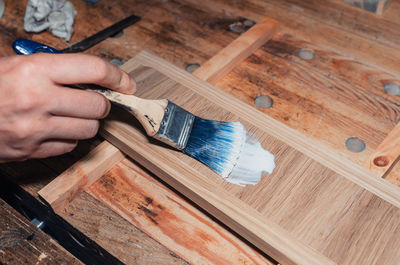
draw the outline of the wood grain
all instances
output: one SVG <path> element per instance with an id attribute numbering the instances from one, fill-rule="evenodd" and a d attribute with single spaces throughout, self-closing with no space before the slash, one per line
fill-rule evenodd
<path id="1" fill-rule="evenodd" d="M 152 86 L 139 86 L 139 96 L 151 98 L 166 97 L 200 116 L 205 115 L 210 119 L 239 120 L 262 141 L 264 147 L 276 154 L 278 167 L 273 175 L 264 177 L 260 184 L 243 188 L 224 182 L 206 167 L 176 151 L 166 149 L 151 142 L 136 125 L 117 110 L 116 118 L 109 120 L 105 125 L 103 132 L 104 136 L 140 163 L 236 231 L 262 250 L 283 263 L 316 264 L 327 264 L 331 262 L 346 264 L 373 263 L 375 259 L 384 260 L 389 264 L 396 264 L 400 257 L 393 252 L 393 248 L 384 248 L 383 245 L 391 244 L 399 231 L 399 189 L 383 180 L 378 179 L 361 168 L 285 126 L 264 115 L 218 90 L 178 69 L 167 62 L 162 61 L 147 53 L 142 53 L 123 68 L 134 75 L 143 71 L 154 71 L 153 77 L 157 74 L 162 81 Z M 387 219 L 391 225 L 378 229 L 380 222 Z M 361 248 L 353 249 L 354 242 L 363 242 Z M 382 240 L 378 247 L 375 241 L 377 235 Z M 176 82 L 165 81 L 165 75 Z M 361 250 L 365 255 L 358 255 Z M 397 206 L 390 205 L 386 200 Z M 268 128 L 267 132 L 261 128 Z M 375 222 L 369 223 L 372 218 Z"/>
<path id="2" fill-rule="evenodd" d="M 79 260 L 74 257 L 41 230 L 36 227 L 27 219 L 12 208 L 0 198 L 0 263 L 5 265 L 24 264 L 35 264 L 39 265 L 50 264 L 83 264 Z"/>
<path id="3" fill-rule="evenodd" d="M 148 265 L 157 265 L 161 264 L 170 265 L 188 265 L 188 263 L 142 231 L 140 230 L 90 195 L 84 191 L 78 193 L 75 197 L 59 215 L 75 227 L 79 227 L 80 231 L 84 232 L 88 237 L 94 239 L 100 245 L 106 247 L 108 252 L 119 259 L 123 263 L 129 265 L 135 265 L 139 264 Z"/>
<path id="4" fill-rule="evenodd" d="M 182 198 L 156 181 L 142 169 L 127 159 L 112 168 L 103 178 L 87 188 L 88 193 L 143 231 L 151 236 L 191 264 L 234 264 L 239 262 L 243 264 L 273 264 L 230 233 L 228 233 L 210 218 L 191 205 Z"/>
<path id="5" fill-rule="evenodd" d="M 123 159 L 123 154 L 115 147 L 105 142 L 104 142 L 99 145 L 85 157 L 80 160 L 38 192 L 41 197 L 52 207 L 55 212 L 59 212 L 75 197 L 76 193 L 91 185 L 93 183 L 103 175 L 114 165 Z"/>

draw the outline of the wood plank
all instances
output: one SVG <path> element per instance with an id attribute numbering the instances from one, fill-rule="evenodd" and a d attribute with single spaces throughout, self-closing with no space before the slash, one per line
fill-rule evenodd
<path id="1" fill-rule="evenodd" d="M 274 174 L 264 177 L 260 184 L 242 188 L 224 182 L 206 167 L 178 152 L 158 146 L 148 140 L 130 117 L 117 110 L 116 119 L 109 120 L 105 125 L 103 132 L 104 136 L 155 174 L 184 194 L 248 240 L 280 262 L 306 264 L 327 264 L 331 261 L 342 264 L 373 263 L 375 259 L 380 260 L 384 259 L 387 264 L 396 264 L 400 258 L 392 248 L 381 247 L 394 242 L 395 234 L 399 233 L 399 189 L 383 180 L 378 179 L 353 163 L 294 131 L 201 81 L 178 69 L 165 61 L 161 61 L 148 53 L 142 53 L 123 68 L 135 76 L 139 73 L 153 71 L 152 79 L 166 80 L 149 87 L 139 86 L 138 94 L 143 97 L 158 98 L 166 97 L 198 115 L 202 113 L 212 119 L 241 120 L 262 142 L 263 146 L 276 154 L 278 166 Z M 391 223 L 389 227 L 378 229 L 380 220 L 386 219 Z M 350 248 L 355 244 L 353 240 L 364 243 L 357 250 Z M 378 235 L 382 240 L 378 246 L 375 239 Z M 352 206 L 350 211 L 347 207 L 350 201 Z M 165 75 L 175 81 L 167 80 Z M 356 253 L 367 253 L 361 256 Z M 141 79 L 142 85 L 147 83 Z M 269 128 L 267 132 L 261 128 Z M 368 223 L 372 218 L 374 223 Z"/>
<path id="2" fill-rule="evenodd" d="M 191 264 L 234 264 L 239 262 L 243 264 L 273 264 L 233 235 L 229 233 L 209 217 L 191 205 L 178 195 L 161 184 L 145 171 L 127 159 L 125 159 L 113 168 L 98 181 L 86 189 L 88 193 L 147 234 L 151 235 L 155 239 Z"/>
<path id="3" fill-rule="evenodd" d="M 76 193 L 91 185 L 109 170 L 113 166 L 118 162 L 122 160 L 124 156 L 117 148 L 105 142 L 104 142 L 99 145 L 85 157 L 77 162 L 66 171 L 51 182 L 39 191 L 39 195 L 53 208 L 55 212 L 58 212 L 64 208 L 75 197 Z"/>
<path id="4" fill-rule="evenodd" d="M 266 42 L 270 39 L 277 29 L 278 23 L 276 20 L 266 17 L 260 21 L 254 26 L 252 27 L 245 33 L 219 52 L 194 72 L 196 76 L 213 84 L 219 80 L 245 59 Z"/>
<path id="5" fill-rule="evenodd" d="M 382 177 L 386 177 L 390 172 L 390 171 L 400 159 L 400 122 L 385 138 L 382 142 L 376 149 L 375 151 L 365 163 L 365 167 L 376 174 L 377 176 Z"/>
<path id="6" fill-rule="evenodd" d="M 5 265 L 24 264 L 83 264 L 69 253 L 42 231 L 35 226 L 19 213 L 10 207 L 7 203 L 0 199 L 0 263 Z"/>
<path id="7" fill-rule="evenodd" d="M 78 193 L 75 197 L 59 215 L 69 223 L 84 233 L 90 238 L 94 239 L 100 245 L 105 247 L 107 251 L 116 257 L 125 264 L 130 265 L 144 264 L 149 265 L 157 265 L 161 264 L 170 265 L 188 265 L 188 263 L 164 246 L 130 223 L 93 197 L 84 191 Z"/>

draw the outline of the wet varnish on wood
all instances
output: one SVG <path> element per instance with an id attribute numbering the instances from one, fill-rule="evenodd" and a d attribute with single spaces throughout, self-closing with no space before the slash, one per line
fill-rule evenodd
<path id="1" fill-rule="evenodd" d="M 138 95 L 145 98 L 160 98 L 165 97 L 199 116 L 219 120 L 240 120 L 250 132 L 258 137 L 264 147 L 276 155 L 277 167 L 272 175 L 266 175 L 257 186 L 239 187 L 225 182 L 209 169 L 198 162 L 174 150 L 157 145 L 147 138 L 137 122 L 128 114 L 120 110 L 115 110 L 113 118 L 105 123 L 103 134 L 106 138 L 158 176 L 268 254 L 279 261 L 288 264 L 379 264 L 399 264 L 400 254 L 396 250 L 400 245 L 397 239 L 400 234 L 400 193 L 398 188 L 381 179 L 377 178 L 360 167 L 319 145 L 255 110 L 247 110 L 246 104 L 237 101 L 233 98 L 148 53 L 143 53 L 125 65 L 124 69 L 132 74 L 138 82 Z M 127 211 L 121 208 L 117 211 Z"/>

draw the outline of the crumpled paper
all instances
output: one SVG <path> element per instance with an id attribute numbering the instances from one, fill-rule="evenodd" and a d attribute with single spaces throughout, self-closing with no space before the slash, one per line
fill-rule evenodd
<path id="1" fill-rule="evenodd" d="M 30 32 L 40 32 L 47 29 L 49 31 L 54 35 L 67 41 L 69 41 L 73 32 L 73 27 L 74 17 L 76 14 L 73 4 L 66 0 L 29 0 L 26 9 L 24 20 L 24 27 L 25 31 Z"/>

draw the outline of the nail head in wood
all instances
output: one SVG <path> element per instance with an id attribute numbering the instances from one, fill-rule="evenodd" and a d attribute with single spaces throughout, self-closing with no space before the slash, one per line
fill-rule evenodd
<path id="1" fill-rule="evenodd" d="M 311 60 L 315 58 L 315 51 L 311 49 L 303 48 L 299 50 L 298 55 L 301 58 L 305 60 Z"/>
<path id="2" fill-rule="evenodd" d="M 190 73 L 192 73 L 200 67 L 200 64 L 194 63 L 196 64 L 188 64 L 185 68 L 186 71 Z"/>
<path id="3" fill-rule="evenodd" d="M 387 82 L 384 87 L 384 91 L 389 94 L 397 96 L 400 95 L 400 83 L 396 82 Z"/>
<path id="4" fill-rule="evenodd" d="M 233 23 L 229 25 L 229 30 L 233 32 L 241 34 L 245 32 L 249 29 L 254 25 L 256 24 L 253 20 L 247 19 L 243 20 L 241 20 Z"/>
<path id="5" fill-rule="evenodd" d="M 345 144 L 348 150 L 352 152 L 357 153 L 361 152 L 365 150 L 366 146 L 365 142 L 361 139 L 357 137 L 351 137 L 346 140 Z"/>
<path id="6" fill-rule="evenodd" d="M 270 97 L 266 95 L 260 95 L 255 98 L 254 103 L 257 107 L 262 108 L 272 108 L 273 104 L 273 99 Z"/>
<path id="7" fill-rule="evenodd" d="M 125 61 L 118 58 L 112 58 L 110 61 L 110 63 L 114 65 L 119 66 L 123 65 L 125 62 Z"/>

